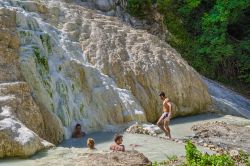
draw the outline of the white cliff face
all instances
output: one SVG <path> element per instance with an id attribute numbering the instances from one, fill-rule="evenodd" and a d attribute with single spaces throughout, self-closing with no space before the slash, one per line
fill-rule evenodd
<path id="1" fill-rule="evenodd" d="M 55 7 L 48 8 L 44 5 L 29 1 L 17 2 L 19 1 L 7 1 L 2 3 L 2 7 L 13 8 L 16 10 L 16 17 L 17 29 L 20 40 L 20 61 L 22 74 L 32 90 L 35 99 L 49 110 L 57 115 L 60 119 L 65 127 L 66 138 L 69 138 L 72 130 L 76 123 L 81 123 L 85 131 L 94 131 L 103 128 L 107 125 L 125 123 L 131 121 L 146 121 L 146 117 L 142 108 L 135 97 L 128 90 L 118 88 L 116 84 L 111 78 L 106 75 L 102 74 L 99 70 L 88 64 L 84 57 L 80 43 L 74 39 L 65 30 L 75 27 L 70 23 L 71 19 L 66 17 L 75 17 L 74 13 L 70 13 L 65 4 L 59 2 L 55 4 L 48 4 Z M 46 22 L 53 21 L 53 16 L 57 19 L 62 19 L 60 24 L 51 24 Z M 42 18 L 47 17 L 48 21 Z"/>
<path id="2" fill-rule="evenodd" d="M 54 146 L 50 142 L 57 144 L 57 143 L 62 141 L 63 137 L 63 129 L 61 124 L 57 117 L 47 110 L 40 107 L 34 100 L 31 94 L 30 88 L 24 80 L 20 71 L 20 66 L 18 59 L 19 39 L 16 32 L 16 12 L 5 8 L 0 8 L 0 60 L 0 158 L 7 157 L 26 157 L 31 155 L 40 150 Z"/>
<path id="3" fill-rule="evenodd" d="M 133 121 L 144 122 L 148 121 L 152 122 L 156 120 L 160 113 L 161 104 L 157 94 L 163 89 L 172 100 L 174 107 L 174 115 L 183 115 L 197 113 L 203 111 L 210 102 L 206 87 L 202 82 L 199 76 L 180 56 L 176 51 L 156 37 L 147 33 L 146 31 L 136 30 L 124 24 L 117 19 L 99 14 L 95 11 L 79 6 L 72 1 L 68 3 L 57 0 L 23 1 L 7 0 L 0 2 L 0 7 L 16 11 L 16 29 L 20 41 L 19 54 L 20 71 L 31 90 L 33 96 L 39 104 L 59 118 L 64 128 L 65 137 L 69 138 L 76 123 L 81 123 L 85 132 L 103 129 L 111 129 L 113 125 L 121 124 Z"/>

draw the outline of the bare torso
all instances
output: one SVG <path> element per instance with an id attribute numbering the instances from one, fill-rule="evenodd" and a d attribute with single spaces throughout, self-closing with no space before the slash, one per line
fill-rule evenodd
<path id="1" fill-rule="evenodd" d="M 169 99 L 167 97 L 163 102 L 163 112 L 165 112 L 169 113 Z"/>

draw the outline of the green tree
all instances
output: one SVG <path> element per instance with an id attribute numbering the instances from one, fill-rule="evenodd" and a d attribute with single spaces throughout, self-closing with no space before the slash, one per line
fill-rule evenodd
<path id="1" fill-rule="evenodd" d="M 126 8 L 129 13 L 133 16 L 140 18 L 144 18 L 146 15 L 150 13 L 151 9 L 151 4 L 152 4 L 151 0 L 128 0 L 127 2 L 127 6 Z"/>

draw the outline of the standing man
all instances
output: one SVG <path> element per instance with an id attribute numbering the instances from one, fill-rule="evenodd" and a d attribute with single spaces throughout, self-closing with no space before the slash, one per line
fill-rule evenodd
<path id="1" fill-rule="evenodd" d="M 163 102 L 163 112 L 157 123 L 158 126 L 164 131 L 165 135 L 169 137 L 171 140 L 171 135 L 169 125 L 170 120 L 172 112 L 170 100 L 166 97 L 164 92 L 161 92 L 159 95 L 161 99 Z"/>

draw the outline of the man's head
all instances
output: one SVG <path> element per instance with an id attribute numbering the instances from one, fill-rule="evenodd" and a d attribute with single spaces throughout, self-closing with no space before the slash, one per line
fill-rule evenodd
<path id="1" fill-rule="evenodd" d="M 76 124 L 76 128 L 75 126 L 76 131 L 81 131 L 81 125 L 80 124 Z"/>
<path id="2" fill-rule="evenodd" d="M 118 134 L 117 133 L 114 137 L 114 139 L 115 143 L 119 145 L 122 144 L 123 140 L 123 136 Z"/>
<path id="3" fill-rule="evenodd" d="M 161 99 L 161 100 L 165 100 L 166 97 L 164 92 L 161 92 L 159 95 Z"/>

